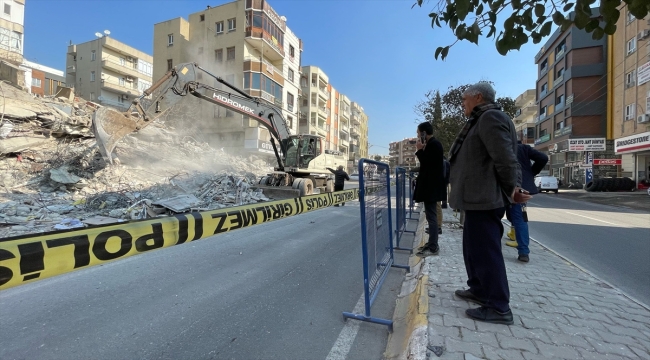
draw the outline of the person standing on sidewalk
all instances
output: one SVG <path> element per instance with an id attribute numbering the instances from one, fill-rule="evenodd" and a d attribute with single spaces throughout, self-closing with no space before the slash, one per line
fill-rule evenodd
<path id="1" fill-rule="evenodd" d="M 455 291 L 457 297 L 482 305 L 478 308 L 467 309 L 466 314 L 474 320 L 502 324 L 513 324 L 513 317 L 509 304 L 510 295 L 504 260 L 501 248 L 501 239 L 504 229 L 501 220 L 508 205 L 527 201 L 531 196 L 519 191 L 520 179 L 521 175 L 516 155 L 517 140 L 514 124 L 495 102 L 495 91 L 489 83 L 480 82 L 468 87 L 462 96 L 465 114 L 469 119 L 452 145 L 449 155 L 451 166 L 450 180 L 451 184 L 450 205 L 453 209 L 465 210 L 465 217 L 463 235 L 463 256 L 468 278 L 467 282 L 469 289 Z"/>
<path id="2" fill-rule="evenodd" d="M 339 191 L 344 190 L 344 186 L 345 180 L 350 180 L 349 176 L 348 175 L 344 170 L 344 169 L 343 165 L 339 165 L 337 169 L 337 170 L 328 167 L 327 169 L 335 175 L 334 187 L 334 191 Z M 346 205 L 344 201 L 341 205 L 342 206 Z M 333 205 L 336 206 L 340 206 L 337 204 Z"/>
<path id="3" fill-rule="evenodd" d="M 435 255 L 439 253 L 438 239 L 438 227 L 437 216 L 443 214 L 437 214 L 437 203 L 444 199 L 443 150 L 442 145 L 433 135 L 433 128 L 430 122 L 424 122 L 419 124 L 417 128 L 418 138 L 416 145 L 417 150 L 415 154 L 419 161 L 420 165 L 413 197 L 415 202 L 420 202 L 424 203 L 425 214 L 429 228 L 429 235 L 428 242 L 417 250 L 416 256 L 425 257 L 431 255 Z"/>
<path id="4" fill-rule="evenodd" d="M 537 194 L 537 188 L 534 183 L 534 177 L 541 172 L 548 161 L 547 155 L 533 148 L 518 141 L 517 150 L 517 158 L 520 166 L 522 178 L 522 188 L 526 190 L 532 195 Z M 516 241 L 507 241 L 506 245 L 517 248 L 518 252 L 518 260 L 525 263 L 529 262 L 529 232 L 527 215 L 525 217 L 525 203 L 520 204 L 516 203 L 506 209 L 506 215 L 511 224 L 514 229 Z"/>

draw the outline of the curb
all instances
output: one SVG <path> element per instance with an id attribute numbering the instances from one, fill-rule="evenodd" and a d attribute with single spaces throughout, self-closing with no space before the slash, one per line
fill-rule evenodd
<path id="1" fill-rule="evenodd" d="M 407 274 L 398 297 L 393 317 L 393 331 L 389 336 L 386 349 L 383 358 L 387 360 L 426 359 L 428 323 L 428 307 L 429 309 L 427 286 L 429 277 L 423 273 L 425 261 L 413 254 L 409 258 L 409 264 L 411 268 L 411 273 Z M 421 212 L 418 226 L 415 236 L 414 246 L 417 247 L 424 243 L 424 212 Z"/>

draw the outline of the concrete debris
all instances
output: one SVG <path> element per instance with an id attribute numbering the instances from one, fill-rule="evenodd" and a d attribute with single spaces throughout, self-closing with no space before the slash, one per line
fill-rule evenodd
<path id="1" fill-rule="evenodd" d="M 36 98 L 9 85 L 1 84 L 6 102 L 10 107 L 0 125 L 0 238 L 85 226 L 93 226 L 129 220 L 171 216 L 181 212 L 211 210 L 271 200 L 260 190 L 250 188 L 263 176 L 273 171 L 274 156 L 236 156 L 210 146 L 202 130 L 188 131 L 194 123 L 174 125 L 173 120 L 157 121 L 139 132 L 126 136 L 116 147 L 115 154 L 120 160 L 118 165 L 108 166 L 98 152 L 91 128 L 92 114 L 100 105 L 75 97 L 73 93 L 56 97 Z"/>

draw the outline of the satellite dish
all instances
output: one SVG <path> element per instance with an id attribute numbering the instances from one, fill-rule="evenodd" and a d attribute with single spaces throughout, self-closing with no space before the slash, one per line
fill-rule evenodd
<path id="1" fill-rule="evenodd" d="M 95 36 L 99 38 L 103 37 L 103 35 L 101 33 L 97 32 L 96 31 Z"/>
<path id="2" fill-rule="evenodd" d="M 110 35 L 111 32 L 108 30 L 104 30 L 104 34 L 107 36 Z"/>

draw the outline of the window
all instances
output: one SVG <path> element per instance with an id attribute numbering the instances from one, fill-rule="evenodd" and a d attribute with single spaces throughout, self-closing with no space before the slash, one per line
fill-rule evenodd
<path id="1" fill-rule="evenodd" d="M 627 23 L 631 23 L 632 22 L 636 19 L 634 15 L 630 12 L 628 10 L 627 15 Z"/>
<path id="2" fill-rule="evenodd" d="M 548 89 L 548 83 L 546 83 L 542 85 L 541 89 L 541 93 L 542 95 L 546 94 L 546 93 Z"/>
<path id="3" fill-rule="evenodd" d="M 556 53 L 555 58 L 556 60 L 561 57 L 564 53 L 566 49 L 566 40 L 561 41 L 556 48 Z"/>
<path id="4" fill-rule="evenodd" d="M 630 120 L 634 119 L 635 113 L 636 104 L 633 103 L 626 106 L 625 111 L 625 120 Z"/>
<path id="5" fill-rule="evenodd" d="M 222 21 L 215 23 L 215 30 L 216 34 L 220 34 L 223 33 L 224 29 L 224 22 Z"/>
<path id="6" fill-rule="evenodd" d="M 90 77 L 90 81 L 93 82 L 95 81 L 95 71 L 91 71 Z"/>
<path id="7" fill-rule="evenodd" d="M 218 49 L 216 50 L 215 51 L 215 61 L 218 62 L 222 62 L 223 60 L 223 49 Z"/>
<path id="8" fill-rule="evenodd" d="M 540 114 L 540 118 L 545 117 L 547 114 L 547 106 L 545 106 L 541 108 Z"/>
<path id="9" fill-rule="evenodd" d="M 96 59 L 96 52 L 97 51 L 93 50 L 91 52 L 91 61 L 95 61 Z"/>
<path id="10" fill-rule="evenodd" d="M 200 15 L 200 20 L 201 22 L 205 20 L 205 15 L 203 14 Z"/>
<path id="11" fill-rule="evenodd" d="M 636 37 L 633 37 L 632 39 L 627 42 L 627 55 L 629 55 L 635 51 L 636 49 Z"/>
<path id="12" fill-rule="evenodd" d="M 121 57 L 120 58 L 120 64 L 121 66 L 125 66 L 126 62 L 125 58 Z"/>
<path id="13" fill-rule="evenodd" d="M 125 78 L 121 77 L 120 79 L 119 77 L 119 85 L 121 86 L 125 86 Z"/>
<path id="14" fill-rule="evenodd" d="M 173 67 L 173 63 L 172 59 L 168 59 L 167 62 L 167 69 L 168 71 L 172 69 Z"/>
<path id="15" fill-rule="evenodd" d="M 636 76 L 635 70 L 632 70 L 632 71 L 626 74 L 626 83 L 627 87 L 630 87 L 635 85 Z"/>
<path id="16" fill-rule="evenodd" d="M 120 95 L 118 95 L 117 98 L 117 102 L 121 104 L 124 102 L 123 99 L 124 98 Z"/>
<path id="17" fill-rule="evenodd" d="M 90 100 L 93 101 L 95 100 L 95 94 L 96 93 L 92 92 L 90 94 Z"/>
<path id="18" fill-rule="evenodd" d="M 199 47 L 198 50 L 198 54 L 200 54 L 198 55 L 203 54 L 203 47 Z"/>
<path id="19" fill-rule="evenodd" d="M 226 60 L 228 61 L 232 61 L 235 60 L 235 47 L 231 47 L 227 48 L 227 56 Z"/>
<path id="20" fill-rule="evenodd" d="M 4 13 L 7 15 L 11 15 L 11 5 L 9 4 L 4 4 Z"/>
<path id="21" fill-rule="evenodd" d="M 288 111 L 293 112 L 294 110 L 294 95 L 288 92 L 287 93 L 287 107 Z"/>
<path id="22" fill-rule="evenodd" d="M 541 130 L 540 131 L 540 138 L 546 135 L 547 135 L 547 130 L 545 129 Z"/>
<path id="23" fill-rule="evenodd" d="M 173 34 L 168 34 L 168 46 L 172 46 L 174 41 L 174 37 Z"/>
<path id="24" fill-rule="evenodd" d="M 564 121 L 560 121 L 562 122 L 557 123 L 555 127 L 556 130 L 560 130 L 564 128 Z"/>
<path id="25" fill-rule="evenodd" d="M 294 71 L 291 69 L 289 69 L 288 72 L 288 77 L 289 81 L 293 83 L 294 81 Z"/>
<path id="26" fill-rule="evenodd" d="M 236 29 L 236 18 L 232 18 L 227 20 L 228 22 L 228 30 L 229 32 L 237 30 Z"/>
<path id="27" fill-rule="evenodd" d="M 557 72 L 557 78 L 562 77 L 565 71 L 565 69 L 564 68 L 560 68 Z"/>
<path id="28" fill-rule="evenodd" d="M 291 44 L 289 47 L 289 53 L 290 57 L 295 57 L 295 50 L 293 46 Z"/>
<path id="29" fill-rule="evenodd" d="M 540 68 L 541 70 L 539 71 L 543 72 L 547 70 L 548 64 L 548 59 L 546 59 L 541 63 Z"/>
<path id="30" fill-rule="evenodd" d="M 535 129 L 534 127 L 528 127 L 527 130 L 526 135 L 528 139 L 534 139 L 534 135 Z"/>
<path id="31" fill-rule="evenodd" d="M 31 86 L 34 87 L 41 88 L 42 85 L 41 80 L 42 79 L 32 78 L 32 82 Z"/>
<path id="32" fill-rule="evenodd" d="M 563 94 L 561 95 L 559 95 L 556 99 L 556 105 L 564 105 L 565 95 Z"/>

